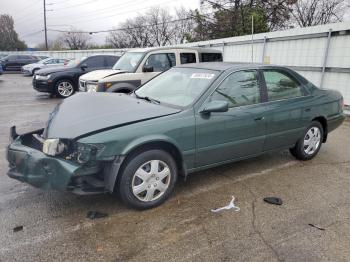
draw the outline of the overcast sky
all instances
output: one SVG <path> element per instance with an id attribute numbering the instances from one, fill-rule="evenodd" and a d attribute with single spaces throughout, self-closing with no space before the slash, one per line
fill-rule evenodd
<path id="1" fill-rule="evenodd" d="M 127 19 L 146 12 L 152 7 L 158 6 L 167 8 L 171 13 L 175 8 L 183 6 L 187 9 L 199 8 L 199 0 L 46 0 L 47 10 L 47 25 L 48 29 L 68 30 L 72 27 L 85 31 L 90 31 L 107 30 L 113 27 L 118 27 L 119 23 L 123 22 Z M 9 14 L 14 18 L 15 28 L 21 39 L 25 41 L 29 47 L 33 47 L 37 44 L 44 42 L 44 33 L 39 31 L 43 30 L 43 0 L 0 0 L 0 14 Z M 105 42 L 106 33 L 100 33 L 93 36 L 92 40 L 97 43 L 102 44 Z M 54 39 L 57 35 L 57 33 L 48 31 L 48 39 Z"/>

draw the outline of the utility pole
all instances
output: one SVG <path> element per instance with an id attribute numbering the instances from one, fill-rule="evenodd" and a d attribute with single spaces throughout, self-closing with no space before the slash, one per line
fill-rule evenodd
<path id="1" fill-rule="evenodd" d="M 254 17 L 252 14 L 251 21 L 251 60 L 252 64 L 254 60 L 254 48 L 253 50 L 254 46 Z"/>
<path id="2" fill-rule="evenodd" d="M 44 6 L 44 24 L 45 40 L 45 45 L 47 51 L 48 49 L 48 45 L 47 36 L 47 32 L 46 17 L 46 0 L 43 0 Z"/>

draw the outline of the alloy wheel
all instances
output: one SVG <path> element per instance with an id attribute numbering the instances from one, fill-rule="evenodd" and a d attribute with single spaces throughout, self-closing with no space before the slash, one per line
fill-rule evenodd
<path id="1" fill-rule="evenodd" d="M 321 132 L 319 128 L 314 126 L 309 129 L 304 138 L 304 152 L 308 155 L 313 155 L 318 149 L 321 143 Z"/>
<path id="2" fill-rule="evenodd" d="M 57 89 L 58 93 L 63 97 L 68 97 L 72 95 L 74 91 L 74 89 L 71 83 L 69 82 L 63 81 L 59 83 Z"/>
<path id="3" fill-rule="evenodd" d="M 171 178 L 171 172 L 169 166 L 164 162 L 160 160 L 152 160 L 143 164 L 138 168 L 133 177 L 132 182 L 132 191 L 135 197 L 140 200 L 144 202 L 150 202 L 155 200 L 161 197 L 166 192 L 169 187 Z"/>

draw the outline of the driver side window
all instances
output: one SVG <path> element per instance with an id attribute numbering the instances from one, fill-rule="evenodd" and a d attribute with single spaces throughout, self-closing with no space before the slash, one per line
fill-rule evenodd
<path id="1" fill-rule="evenodd" d="M 256 104 L 260 102 L 260 90 L 258 82 L 257 71 L 255 70 L 249 70 L 245 71 L 240 71 L 233 73 L 227 77 L 215 91 L 212 96 L 211 100 L 227 101 L 230 108 L 235 107 Z"/>
<path id="2" fill-rule="evenodd" d="M 167 70 L 176 65 L 175 56 L 175 54 L 173 53 L 160 53 L 158 54 L 154 54 L 150 55 L 145 63 L 146 67 L 147 66 L 153 67 L 153 71 L 156 72 L 162 72 Z"/>

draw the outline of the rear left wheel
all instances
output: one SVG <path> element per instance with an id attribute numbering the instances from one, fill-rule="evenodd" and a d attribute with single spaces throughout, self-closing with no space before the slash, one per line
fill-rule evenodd
<path id="1" fill-rule="evenodd" d="M 148 150 L 150 151 L 145 151 L 132 157 L 127 163 L 121 175 L 117 189 L 123 202 L 130 207 L 138 209 L 146 209 L 155 207 L 161 204 L 169 197 L 173 190 L 177 179 L 177 167 L 174 160 L 170 154 L 162 150 Z"/>
<path id="2" fill-rule="evenodd" d="M 300 160 L 309 160 L 316 156 L 320 149 L 322 144 L 324 135 L 324 131 L 322 125 L 317 121 L 313 121 L 304 133 L 302 138 L 300 138 L 294 147 L 290 149 L 291 154 L 295 157 Z"/>

